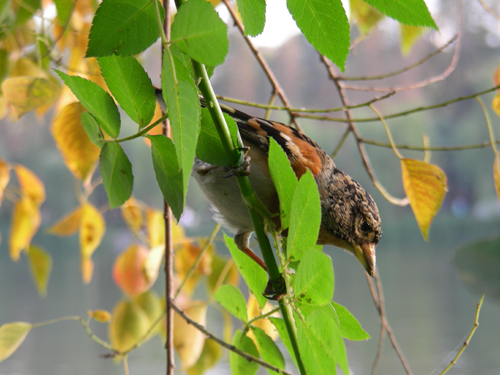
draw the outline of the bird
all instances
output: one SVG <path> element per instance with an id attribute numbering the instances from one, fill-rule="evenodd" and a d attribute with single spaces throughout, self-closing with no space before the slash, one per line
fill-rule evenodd
<path id="1" fill-rule="evenodd" d="M 221 109 L 235 120 L 245 148 L 246 159 L 249 163 L 249 173 L 248 177 L 257 197 L 272 214 L 279 214 L 279 199 L 269 171 L 268 163 L 270 139 L 273 139 L 283 148 L 298 179 L 308 170 L 312 173 L 318 188 L 321 206 L 321 223 L 317 241 L 317 245 L 332 245 L 352 253 L 370 276 L 374 275 L 376 264 L 375 248 L 381 237 L 381 221 L 377 205 L 368 192 L 356 181 L 346 173 L 337 168 L 330 156 L 313 140 L 297 129 L 281 123 L 253 116 L 236 109 L 221 104 Z M 265 269 L 265 263 L 249 249 L 250 239 L 254 229 L 250 215 L 241 195 L 235 176 L 228 176 L 227 168 L 213 165 L 195 157 L 193 168 L 191 173 L 212 206 L 215 220 L 235 233 L 234 241 L 238 248 L 244 252 Z M 157 90 L 157 98 L 165 106 L 160 90 Z M 203 107 L 205 102 L 200 97 L 200 101 Z"/>

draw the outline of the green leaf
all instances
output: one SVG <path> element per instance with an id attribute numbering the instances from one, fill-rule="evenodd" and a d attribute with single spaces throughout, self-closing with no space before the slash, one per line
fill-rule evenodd
<path id="1" fill-rule="evenodd" d="M 74 2 L 73 0 L 54 0 L 54 3 L 56 7 L 57 12 L 57 16 L 59 23 L 60 26 L 65 25 L 72 13 Z"/>
<path id="2" fill-rule="evenodd" d="M 0 327 L 0 362 L 9 357 L 13 353 L 17 350 L 17 349 L 22 343 L 26 337 L 32 326 L 31 324 L 23 322 L 16 322 L 14 323 L 5 324 Z"/>
<path id="3" fill-rule="evenodd" d="M 82 104 L 95 118 L 102 129 L 109 135 L 114 138 L 118 137 L 120 130 L 120 115 L 117 107 L 112 97 L 103 89 L 100 86 L 93 82 L 78 76 L 70 76 L 62 72 L 56 70 L 56 72 Z"/>
<path id="4" fill-rule="evenodd" d="M 163 59 L 162 84 L 163 96 L 167 106 L 178 163 L 182 170 L 183 178 L 183 198 L 186 195 L 189 178 L 194 159 L 200 124 L 199 123 L 200 108 L 199 99 L 194 83 L 189 77 L 189 73 L 180 64 L 176 64 L 169 48 L 165 48 Z M 185 71 L 179 75 L 178 71 Z"/>
<path id="5" fill-rule="evenodd" d="M 431 27 L 437 30 L 438 29 L 428 10 L 424 0 L 395 0 L 391 1 L 383 0 L 364 0 L 369 4 L 388 16 L 404 24 L 416 26 L 426 26 Z"/>
<path id="6" fill-rule="evenodd" d="M 81 117 L 81 122 L 91 142 L 100 148 L 104 145 L 104 137 L 97 121 L 93 115 L 88 112 L 82 112 Z"/>
<path id="7" fill-rule="evenodd" d="M 266 272 L 249 257 L 240 250 L 238 249 L 233 240 L 224 234 L 225 243 L 229 250 L 236 265 L 247 285 L 258 301 L 261 309 L 265 306 L 267 299 L 261 294 L 263 293 L 268 281 Z"/>
<path id="8" fill-rule="evenodd" d="M 331 306 L 327 305 L 315 309 L 303 319 L 296 315 L 297 335 L 300 355 L 308 374 L 323 375 L 335 375 L 337 363 L 345 374 L 349 374 L 345 347 L 337 326 L 335 313 Z"/>
<path id="9" fill-rule="evenodd" d="M 240 290 L 234 286 L 226 284 L 221 286 L 217 291 L 214 296 L 215 298 L 221 305 L 223 307 L 234 316 L 242 321 L 246 323 L 248 319 L 247 309 L 246 305 L 245 300 Z"/>
<path id="10" fill-rule="evenodd" d="M 147 137 L 151 140 L 151 148 L 153 164 L 157 181 L 165 199 L 169 204 L 176 219 L 178 222 L 183 211 L 185 201 L 182 171 L 178 163 L 175 147 L 170 138 L 161 135 L 155 135 Z"/>
<path id="11" fill-rule="evenodd" d="M 90 30 L 88 48 L 86 53 L 86 57 L 108 56 L 112 54 L 127 56 L 135 55 L 140 53 L 145 50 L 157 40 L 159 36 L 159 29 L 157 23 L 155 12 L 155 6 L 151 0 L 104 0 L 97 10 Z M 158 4 L 160 10 L 162 22 L 164 17 L 164 10 L 162 6 Z"/>
<path id="12" fill-rule="evenodd" d="M 18 5 L 17 16 L 17 22 L 18 26 L 22 26 L 26 22 L 33 17 L 34 14 L 41 8 L 42 4 L 42 0 L 23 0 L 22 5 Z"/>
<path id="13" fill-rule="evenodd" d="M 255 375 L 259 369 L 259 365 L 257 363 L 248 361 L 244 358 L 237 354 L 231 351 L 230 356 L 230 367 L 232 375 Z M 232 345 L 241 350 L 255 357 L 259 358 L 259 353 L 253 341 L 247 336 L 243 336 L 241 330 L 237 330 L 233 336 Z"/>
<path id="14" fill-rule="evenodd" d="M 52 266 L 52 260 L 49 254 L 42 249 L 36 246 L 30 245 L 28 249 L 28 256 L 30 267 L 31 273 L 37 289 L 40 296 L 44 297 L 46 295 L 47 285 Z"/>
<path id="15" fill-rule="evenodd" d="M 269 318 L 271 322 L 276 328 L 279 334 L 280 339 L 284 345 L 292 359 L 295 364 L 296 367 L 298 367 L 297 362 L 289 336 L 284 320 L 282 318 L 270 317 Z"/>
<path id="16" fill-rule="evenodd" d="M 285 362 L 283 356 L 281 352 L 271 337 L 268 336 L 263 329 L 251 325 L 251 329 L 255 336 L 258 348 L 263 360 L 272 365 L 279 368 L 285 370 Z M 267 369 L 270 374 L 273 375 L 276 373 L 268 369 Z"/>
<path id="17" fill-rule="evenodd" d="M 308 170 L 300 179 L 293 195 L 293 204 L 291 209 L 289 233 L 287 241 L 287 257 L 293 261 L 300 260 L 302 253 L 315 245 L 318 237 L 321 218 L 321 211 L 319 195 L 316 183 L 310 171 Z"/>
<path id="18" fill-rule="evenodd" d="M 290 223 L 290 211 L 291 211 L 293 195 L 298 184 L 297 178 L 290 164 L 290 162 L 287 156 L 283 150 L 273 138 L 270 138 L 269 159 L 269 168 L 271 176 L 277 192 L 280 203 L 280 216 L 282 225 L 282 229 L 288 228 Z"/>
<path id="19" fill-rule="evenodd" d="M 266 4 L 265 0 L 237 0 L 237 6 L 243 22 L 245 33 L 245 35 L 256 36 L 262 33 L 265 25 L 265 20 Z"/>
<path id="20" fill-rule="evenodd" d="M 312 249 L 304 253 L 301 259 L 296 273 L 294 293 L 302 300 L 309 304 L 322 305 L 329 303 L 332 300 L 334 292 L 334 274 L 331 259 L 325 254 L 317 250 Z"/>
<path id="21" fill-rule="evenodd" d="M 235 165 L 236 160 L 229 159 L 227 155 L 209 111 L 207 108 L 202 108 L 201 115 L 201 129 L 196 150 L 196 156 L 200 159 L 208 163 L 219 166 Z M 234 144 L 237 144 L 238 130 L 235 121 L 228 115 L 224 113 L 224 117 L 228 126 Z"/>
<path id="22" fill-rule="evenodd" d="M 133 176 L 131 163 L 120 145 L 116 143 L 107 143 L 102 147 L 99 162 L 99 164 L 104 187 L 108 197 L 111 208 L 119 207 L 130 198 L 133 186 Z"/>
<path id="23" fill-rule="evenodd" d="M 109 89 L 122 108 L 134 122 L 138 123 L 141 128 L 149 124 L 154 116 L 156 101 L 155 92 L 149 77 L 139 62 L 132 56 L 121 57 L 113 55 L 111 56 L 98 58 L 98 62 L 103 76 Z"/>
<path id="24" fill-rule="evenodd" d="M 347 309 L 347 308 L 333 301 L 332 300 L 331 304 L 338 316 L 340 324 L 340 332 L 341 336 L 345 338 L 350 340 L 357 341 L 366 340 L 370 338 L 369 334 L 362 328 L 360 324 L 357 320 Z"/>
<path id="25" fill-rule="evenodd" d="M 306 38 L 313 46 L 320 53 L 328 58 L 340 68 L 343 73 L 345 70 L 345 61 L 349 52 L 350 42 L 350 27 L 341 0 L 287 0 L 287 6 L 298 26 Z"/>
<path id="26" fill-rule="evenodd" d="M 175 44 L 185 53 L 195 60 L 203 64 L 214 66 L 222 64 L 228 52 L 229 43 L 227 33 L 227 25 L 220 18 L 212 5 L 204 0 L 190 0 L 187 2 L 183 3 L 175 17 L 172 28 L 171 42 Z"/>

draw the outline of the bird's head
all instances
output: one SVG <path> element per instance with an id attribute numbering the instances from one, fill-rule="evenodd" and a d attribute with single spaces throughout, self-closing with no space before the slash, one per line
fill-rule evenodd
<path id="1" fill-rule="evenodd" d="M 318 239 L 318 244 L 328 244 L 342 248 L 352 253 L 359 261 L 370 275 L 374 275 L 376 263 L 375 248 L 379 241 L 381 234 L 381 222 L 377 206 L 371 197 L 359 183 L 343 172 L 333 166 L 331 178 L 317 179 L 322 203 L 322 224 Z"/>

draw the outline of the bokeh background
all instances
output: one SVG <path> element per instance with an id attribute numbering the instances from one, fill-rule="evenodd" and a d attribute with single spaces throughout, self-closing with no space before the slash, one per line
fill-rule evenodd
<path id="1" fill-rule="evenodd" d="M 379 207 L 383 223 L 383 237 L 377 249 L 377 264 L 384 287 L 387 317 L 415 374 L 435 374 L 444 368 L 460 348 L 473 325 L 475 310 L 480 294 L 465 284 L 454 262 L 458 250 L 482 240 L 500 237 L 500 204 L 492 183 L 493 153 L 489 147 L 474 150 L 432 153 L 432 161 L 444 170 L 448 178 L 448 191 L 442 208 L 432 224 L 428 243 L 423 240 L 410 208 L 391 205 L 376 190 L 363 168 L 357 148 L 351 135 L 335 159 L 337 166 L 354 177 L 372 194 Z M 131 241 L 130 233 L 125 230 L 118 210 L 106 214 L 108 232 L 93 258 L 96 266 L 92 283 L 82 285 L 79 267 L 78 241 L 76 237 L 60 238 L 45 234 L 44 230 L 78 204 L 74 192 L 77 184 L 65 166 L 48 129 L 49 119 L 40 119 L 29 113 L 17 122 L 3 120 L 0 124 L 0 156 L 12 163 L 20 163 L 35 171 L 46 184 L 47 200 L 42 207 L 43 223 L 34 241 L 50 252 L 54 261 L 46 298 L 40 299 L 31 280 L 26 259 L 13 263 L 8 256 L 8 241 L 12 204 L 5 200 L 0 210 L 0 324 L 15 321 L 38 322 L 69 315 L 85 316 L 88 309 L 111 309 L 123 297 L 110 276 L 114 259 Z M 478 92 L 493 86 L 492 75 L 500 61 L 500 21 L 485 11 L 478 2 L 470 0 L 464 3 L 462 26 L 462 48 L 457 68 L 447 79 L 423 89 L 403 91 L 376 106 L 385 114 L 433 104 Z M 63 322 L 33 330 L 18 351 L 0 365 L 0 374 L 123 374 L 123 368 L 100 356 L 106 352 L 91 340 L 77 322 Z M 281 37 L 272 32 L 258 41 L 262 52 L 293 105 L 297 107 L 322 108 L 341 106 L 339 98 L 317 54 L 303 37 L 294 35 L 282 15 L 267 22 L 282 25 L 289 37 Z M 415 62 L 445 43 L 457 32 L 456 1 L 427 1 L 440 30 L 426 33 L 408 56 L 402 57 L 397 22 L 384 20 L 376 31 L 351 52 L 346 65 L 347 76 L 371 75 L 390 72 Z M 424 133 L 434 147 L 483 143 L 489 140 L 485 119 L 477 100 L 468 100 L 443 108 L 387 120 L 397 144 L 421 145 Z M 335 300 L 348 308 L 373 338 L 365 342 L 347 342 L 348 358 L 353 374 L 368 374 L 376 354 L 380 324 L 362 268 L 352 256 L 331 246 L 323 250 L 332 257 L 336 279 Z M 230 51 L 225 63 L 214 72 L 213 83 L 217 94 L 263 103 L 270 99 L 270 85 L 236 30 L 230 26 Z M 450 373 L 495 375 L 500 373 L 500 288 L 498 273 L 484 302 L 479 320 L 480 326 L 462 357 Z M 150 150 L 141 139 L 123 145 L 134 166 L 136 198 L 160 209 L 162 200 L 150 160 Z M 399 161 L 391 149 L 366 145 L 377 177 L 394 196 L 404 197 Z M 206 201 L 196 185 L 192 182 L 182 223 L 190 236 L 208 235 L 215 227 Z M 164 372 L 164 350 L 157 336 L 129 357 L 131 374 L 155 374 Z M 445 71 L 452 57 L 453 46 L 424 64 L 394 79 L 374 82 L 379 86 L 402 85 L 420 81 Z M 333 151 L 345 129 L 345 124 L 299 120 L 305 132 L 329 153 Z M 402 374 L 404 369 L 387 341 L 379 370 L 379 374 Z M 364 138 L 387 142 L 386 134 L 380 122 L 357 125 Z M 159 46 L 144 56 L 144 62 L 153 80 L 159 83 Z M 207 326 L 212 332 L 221 333 L 220 312 L 210 306 Z M 229 374 L 228 354 L 209 374 Z M 348 92 L 351 103 L 365 102 L 369 96 L 364 92 Z M 102 186 L 92 195 L 97 207 L 107 201 Z M 500 137 L 499 119 L 490 109 L 494 129 Z M 98 335 L 107 336 L 106 327 L 97 323 L 93 327 Z M 287 122 L 287 113 L 273 112 L 271 118 Z M 369 110 L 356 110 L 355 117 L 373 117 Z M 422 159 L 424 153 L 403 151 L 404 156 Z M 217 240 L 217 252 L 228 254 L 222 242 Z M 153 289 L 161 293 L 164 287 L 160 277 Z M 264 115 L 261 110 L 239 107 L 250 113 Z M 482 97 L 489 106 L 493 93 Z M 360 34 L 353 26 L 353 38 Z"/>

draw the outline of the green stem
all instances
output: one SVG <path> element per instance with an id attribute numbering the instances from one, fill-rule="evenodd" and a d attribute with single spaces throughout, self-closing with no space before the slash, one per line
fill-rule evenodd
<path id="1" fill-rule="evenodd" d="M 484 114 L 488 129 L 491 145 L 496 155 L 498 152 L 496 145 L 496 142 L 494 133 L 490 118 L 482 100 L 478 97 L 476 97 L 476 99 L 479 103 L 480 104 Z"/>
<path id="2" fill-rule="evenodd" d="M 228 127 L 225 121 L 223 114 L 209 80 L 209 78 L 204 65 L 192 60 L 192 64 L 196 75 L 199 80 L 199 88 L 205 100 L 208 109 L 211 115 L 224 148 L 229 160 L 233 161 L 232 166 L 236 167 L 240 165 L 244 162 L 244 153 L 240 150 L 243 145 L 241 139 L 238 140 L 239 144 L 237 146 L 233 144 Z M 258 201 L 247 176 L 238 176 L 237 180 L 244 201 L 249 204 L 248 208 L 250 213 L 255 231 L 268 273 L 271 282 L 280 280 L 281 276 L 268 238 L 264 228 L 264 220 L 259 214 L 259 207 L 254 205 Z M 284 301 L 280 300 L 279 304 L 282 315 L 288 332 L 301 374 L 306 375 L 304 366 L 300 358 L 300 354 L 298 348 L 297 337 L 293 325 L 292 316 Z"/>
<path id="3" fill-rule="evenodd" d="M 168 114 L 164 114 L 161 118 L 154 122 L 154 123 L 147 126 L 140 131 L 139 132 L 127 137 L 116 139 L 106 140 L 102 140 L 102 142 L 115 142 L 120 143 L 126 141 L 132 140 L 138 138 L 142 136 L 160 124 L 166 119 L 168 118 Z"/>

